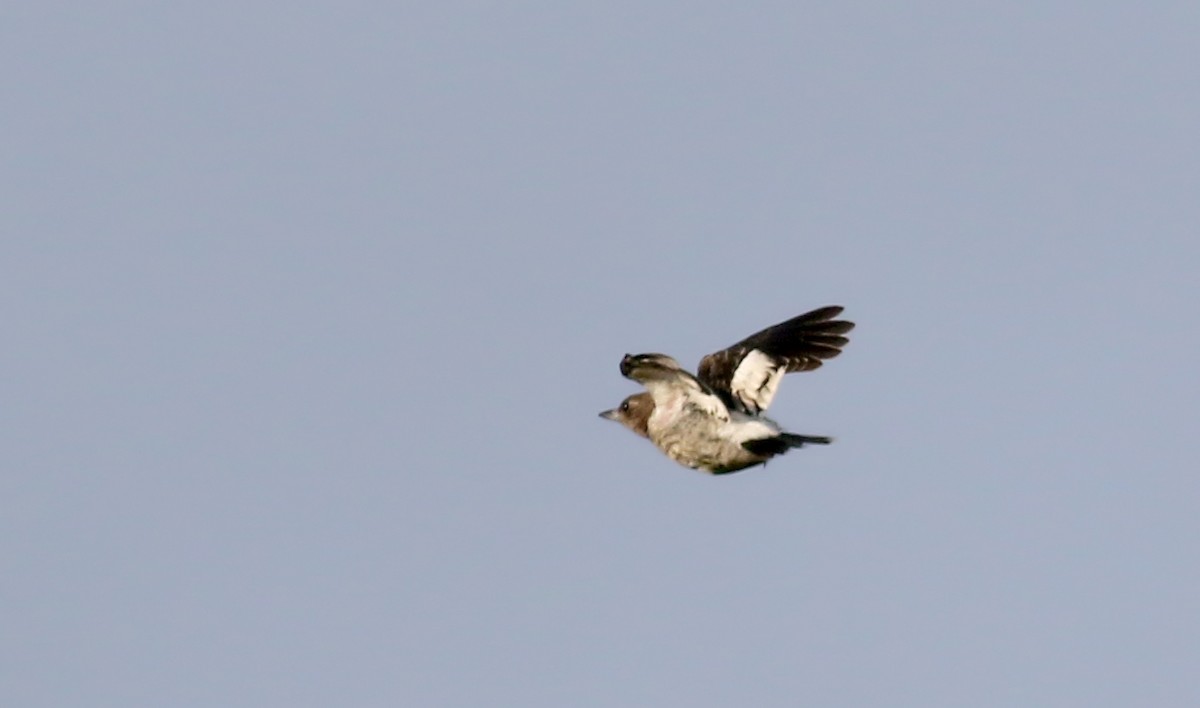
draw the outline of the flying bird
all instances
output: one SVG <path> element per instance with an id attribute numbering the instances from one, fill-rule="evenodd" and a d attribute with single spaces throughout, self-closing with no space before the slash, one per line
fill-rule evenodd
<path id="1" fill-rule="evenodd" d="M 694 376 L 670 356 L 654 353 L 624 356 L 620 364 L 620 374 L 643 385 L 646 390 L 627 397 L 617 408 L 600 413 L 600 417 L 620 423 L 653 443 L 669 457 L 684 466 L 715 474 L 727 474 L 768 462 L 771 458 L 807 444 L 829 444 L 833 438 L 784 432 L 776 422 L 765 416 L 785 373 L 814 370 L 838 355 L 849 340 L 844 335 L 854 328 L 853 322 L 835 319 L 844 309 L 839 306 L 826 306 L 798 316 L 755 333 L 729 347 L 703 357 Z"/>

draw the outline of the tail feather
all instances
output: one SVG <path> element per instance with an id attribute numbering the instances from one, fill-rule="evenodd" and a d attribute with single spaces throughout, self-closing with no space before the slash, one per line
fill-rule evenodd
<path id="1" fill-rule="evenodd" d="M 790 447 L 802 447 L 807 444 L 817 444 L 825 445 L 833 443 L 833 438 L 826 436 L 813 436 L 789 433 L 781 433 L 780 437 L 786 441 Z"/>
<path id="2" fill-rule="evenodd" d="M 741 445 L 753 454 L 768 457 L 779 455 L 792 448 L 799 448 L 809 444 L 829 444 L 833 442 L 833 438 L 822 436 L 814 436 L 786 433 L 782 433 L 777 436 L 747 441 Z"/>

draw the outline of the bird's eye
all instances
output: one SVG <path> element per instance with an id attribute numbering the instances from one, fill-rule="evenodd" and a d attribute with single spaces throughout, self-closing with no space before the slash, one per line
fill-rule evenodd
<path id="1" fill-rule="evenodd" d="M 620 406 L 620 411 L 626 414 L 629 410 L 629 405 L 628 401 L 624 401 Z"/>

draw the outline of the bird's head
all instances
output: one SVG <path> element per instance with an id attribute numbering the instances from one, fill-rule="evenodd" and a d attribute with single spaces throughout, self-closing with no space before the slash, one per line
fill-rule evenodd
<path id="1" fill-rule="evenodd" d="M 644 437 L 648 437 L 648 421 L 655 408 L 654 401 L 648 392 L 641 392 L 628 397 L 616 408 L 599 413 L 600 417 L 617 422 Z"/>

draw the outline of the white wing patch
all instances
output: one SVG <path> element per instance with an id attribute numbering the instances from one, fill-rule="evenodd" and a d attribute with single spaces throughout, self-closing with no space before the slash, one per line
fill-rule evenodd
<path id="1" fill-rule="evenodd" d="M 741 402 L 752 415 L 766 410 L 770 406 L 785 372 L 783 366 L 773 358 L 756 349 L 750 351 L 737 366 L 731 381 L 730 390 L 734 397 Z"/>

